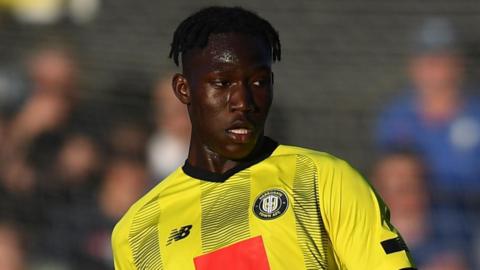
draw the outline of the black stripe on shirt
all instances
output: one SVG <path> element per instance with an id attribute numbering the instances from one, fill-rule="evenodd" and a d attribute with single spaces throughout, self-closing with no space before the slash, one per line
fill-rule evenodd
<path id="1" fill-rule="evenodd" d="M 404 250 L 408 250 L 408 248 L 402 238 L 398 237 L 387 240 L 383 241 L 382 240 L 381 244 L 386 254 L 389 254 L 397 252 Z"/>

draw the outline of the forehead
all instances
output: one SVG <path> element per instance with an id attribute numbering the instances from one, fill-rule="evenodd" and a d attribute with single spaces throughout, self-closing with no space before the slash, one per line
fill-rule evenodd
<path id="1" fill-rule="evenodd" d="M 189 51 L 183 56 L 183 63 L 184 69 L 200 68 L 219 68 L 227 66 L 238 66 L 265 65 L 270 66 L 272 61 L 271 51 L 270 47 L 266 41 L 259 37 L 238 33 L 219 33 L 221 34 L 210 34 L 206 47 L 202 48 L 196 48 Z"/>

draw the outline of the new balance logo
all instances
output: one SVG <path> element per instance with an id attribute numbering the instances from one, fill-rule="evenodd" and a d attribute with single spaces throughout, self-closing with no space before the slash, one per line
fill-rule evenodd
<path id="1" fill-rule="evenodd" d="M 169 237 L 167 241 L 167 246 L 171 244 L 174 241 L 178 241 L 182 239 L 187 237 L 190 233 L 190 231 L 192 227 L 192 225 L 187 225 L 185 226 L 184 226 L 179 229 L 173 229 L 171 232 Z"/>

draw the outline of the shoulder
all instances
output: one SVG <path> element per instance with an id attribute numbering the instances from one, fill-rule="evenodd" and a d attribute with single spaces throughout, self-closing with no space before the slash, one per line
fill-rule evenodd
<path id="1" fill-rule="evenodd" d="M 316 175 L 316 181 L 323 197 L 336 196 L 342 194 L 351 194 L 355 196 L 356 192 L 363 191 L 369 194 L 372 188 L 368 181 L 352 166 L 347 161 L 328 153 L 300 147 L 280 145 L 275 154 L 275 156 L 284 157 L 295 155 L 295 170 L 301 175 L 308 175 L 307 171 L 314 172 Z M 307 176 L 304 180 L 309 181 Z M 339 191 L 337 193 L 332 191 Z"/>
<path id="2" fill-rule="evenodd" d="M 279 145 L 273 156 L 280 157 L 296 156 L 297 163 L 307 163 L 315 167 L 319 172 L 323 172 L 333 170 L 348 170 L 352 169 L 350 165 L 344 160 L 333 155 L 329 153 L 301 147 L 296 146 L 284 145 Z"/>
<path id="3" fill-rule="evenodd" d="M 369 202 L 376 198 L 376 196 L 369 182 L 354 168 L 346 161 L 331 154 L 306 148 L 291 146 L 280 145 L 278 150 L 274 154 L 279 157 L 285 157 L 295 155 L 295 173 L 299 175 L 301 180 L 315 183 L 318 190 L 319 197 L 322 201 L 321 206 L 324 211 L 328 208 L 334 207 L 336 200 L 338 206 L 342 201 L 345 205 L 350 204 L 364 204 Z M 311 171 L 315 174 L 312 182 Z"/>
<path id="4" fill-rule="evenodd" d="M 132 224 L 137 217 L 142 214 L 142 212 L 148 211 L 148 213 L 153 215 L 149 217 L 152 219 L 158 219 L 160 212 L 157 202 L 159 197 L 165 189 L 172 185 L 174 185 L 176 181 L 181 173 L 181 169 L 179 168 L 167 177 L 147 193 L 130 207 L 129 209 L 115 226 L 112 235 L 112 245 L 121 245 L 125 244 L 128 240 L 129 235 L 131 234 Z"/>
<path id="5" fill-rule="evenodd" d="M 381 117 L 393 117 L 402 115 L 402 116 L 414 113 L 415 111 L 415 100 L 412 94 L 403 94 L 392 99 L 383 109 L 381 115 Z"/>
<path id="6" fill-rule="evenodd" d="M 469 96 L 466 101 L 466 111 L 472 114 L 479 115 L 480 113 L 480 97 L 478 96 Z"/>

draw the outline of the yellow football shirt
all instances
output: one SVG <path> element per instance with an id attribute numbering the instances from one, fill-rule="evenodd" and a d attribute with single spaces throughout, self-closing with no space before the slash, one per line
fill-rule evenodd
<path id="1" fill-rule="evenodd" d="M 413 265 L 405 245 L 395 228 L 389 222 L 388 209 L 369 184 L 351 167 L 345 162 L 328 154 L 307 149 L 276 144 L 273 140 L 265 138 L 261 153 L 257 159 L 222 174 L 216 174 L 193 167 L 186 162 L 136 203 L 130 209 L 115 227 L 112 238 L 115 266 L 117 270 L 149 269 L 168 270 L 248 270 L 290 270 L 311 269 L 388 270 L 413 269 Z"/>

